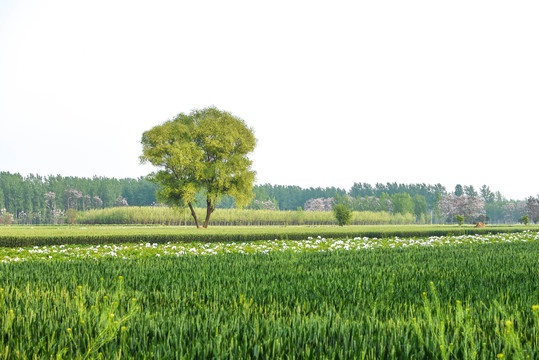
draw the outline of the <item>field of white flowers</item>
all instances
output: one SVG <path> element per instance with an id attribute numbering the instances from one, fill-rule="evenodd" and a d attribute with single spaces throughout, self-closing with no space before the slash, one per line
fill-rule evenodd
<path id="1" fill-rule="evenodd" d="M 124 259 L 170 256 L 219 255 L 231 253 L 252 254 L 267 254 L 271 252 L 305 252 L 346 251 L 359 251 L 380 248 L 430 247 L 439 246 L 456 246 L 462 244 L 483 244 L 539 241 L 539 232 L 533 231 L 525 231 L 520 233 L 485 235 L 437 236 L 421 238 L 378 238 L 358 237 L 351 239 L 335 239 L 319 237 L 302 240 L 278 240 L 235 243 L 222 242 L 214 243 L 195 242 L 189 243 L 169 243 L 165 244 L 149 243 L 109 245 L 59 245 L 25 248 L 0 248 L 0 262 L 7 262 L 37 260 L 61 260 L 115 258 Z"/>

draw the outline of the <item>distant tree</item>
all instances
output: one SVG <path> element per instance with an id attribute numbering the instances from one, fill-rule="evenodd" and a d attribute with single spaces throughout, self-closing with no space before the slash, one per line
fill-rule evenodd
<path id="1" fill-rule="evenodd" d="M 103 203 L 103 202 L 99 196 L 94 196 L 92 199 L 92 204 L 94 208 L 99 209 L 102 207 Z"/>
<path id="2" fill-rule="evenodd" d="M 454 218 L 457 222 L 460 225 L 458 226 L 462 226 L 464 222 L 465 218 L 464 216 L 460 215 L 455 215 Z"/>
<path id="3" fill-rule="evenodd" d="M 529 216 L 529 221 L 534 221 L 532 222 L 537 223 L 539 220 L 539 203 L 538 199 L 537 199 L 532 196 L 531 196 L 527 198 L 526 203 L 525 210 Z"/>
<path id="4" fill-rule="evenodd" d="M 433 211 L 436 224 L 444 220 L 442 218 L 441 204 L 442 200 L 442 196 L 440 193 L 436 193 L 435 202 L 434 200 L 433 207 Z"/>
<path id="5" fill-rule="evenodd" d="M 490 220 L 491 221 L 495 223 L 499 223 L 504 221 L 503 207 L 503 203 L 502 203 L 494 201 L 493 202 L 487 203 L 485 205 L 485 211 L 486 215 Z"/>
<path id="6" fill-rule="evenodd" d="M 374 196 L 374 192 L 372 187 L 370 184 L 364 183 L 354 183 L 349 192 L 349 195 L 354 198 L 360 197 L 373 196 Z"/>
<path id="7" fill-rule="evenodd" d="M 0 210 L 0 223 L 4 225 L 10 225 L 13 223 L 14 219 L 13 215 L 10 213 L 4 208 Z"/>
<path id="8" fill-rule="evenodd" d="M 250 203 L 248 207 L 249 209 L 260 210 L 277 210 L 276 206 L 271 200 L 263 201 L 255 199 Z"/>
<path id="9" fill-rule="evenodd" d="M 224 195 L 216 205 L 217 208 L 230 209 L 236 208 L 235 207 L 235 201 L 232 197 L 228 195 Z"/>
<path id="10" fill-rule="evenodd" d="M 140 158 L 143 163 L 148 162 L 160 168 L 158 172 L 151 174 L 149 178 L 161 186 L 157 196 L 163 201 L 174 206 L 188 206 L 198 229 L 200 224 L 193 207 L 197 192 L 202 189 L 206 194 L 206 217 L 203 227 L 207 228 L 210 217 L 220 197 L 227 194 L 235 199 L 237 208 L 248 204 L 252 197 L 252 185 L 256 174 L 250 168 L 252 161 L 246 156 L 254 150 L 256 143 L 253 131 L 247 127 L 244 121 L 225 111 L 221 111 L 214 107 L 210 107 L 200 110 L 194 110 L 189 114 L 180 113 L 175 118 L 144 132 L 142 138 L 143 154 Z"/>
<path id="11" fill-rule="evenodd" d="M 465 217 L 471 221 L 475 221 L 475 219 L 485 214 L 484 207 L 484 202 L 477 196 L 471 196 L 463 195 L 462 198 L 463 198 L 462 213 Z"/>
<path id="12" fill-rule="evenodd" d="M 269 195 L 267 193 L 265 188 L 261 186 L 256 186 L 254 187 L 253 188 L 253 194 L 254 196 L 253 200 L 266 201 L 270 199 Z"/>
<path id="13" fill-rule="evenodd" d="M 528 224 L 530 220 L 528 215 L 526 215 L 522 217 L 519 220 L 519 222 L 523 223 L 524 225 L 528 225 Z"/>
<path id="14" fill-rule="evenodd" d="M 468 186 L 464 186 L 464 193 L 469 196 L 472 197 L 478 196 L 478 194 L 475 190 L 472 184 Z"/>
<path id="15" fill-rule="evenodd" d="M 455 187 L 454 195 L 456 196 L 460 196 L 464 194 L 464 191 L 462 185 L 458 184 Z"/>
<path id="16" fill-rule="evenodd" d="M 483 185 L 480 190 L 480 196 L 483 201 L 488 204 L 494 202 L 495 198 L 495 195 L 490 189 L 487 185 Z"/>
<path id="17" fill-rule="evenodd" d="M 55 202 L 56 194 L 53 192 L 48 192 L 44 195 L 46 207 L 45 212 L 45 222 L 49 223 L 53 223 L 54 215 L 53 215 L 56 210 L 56 200 Z"/>
<path id="18" fill-rule="evenodd" d="M 358 211 L 371 211 L 375 212 L 378 211 L 382 211 L 379 199 L 373 196 L 366 196 L 364 197 L 359 197 L 355 199 L 352 201 L 353 205 L 353 210 Z"/>
<path id="19" fill-rule="evenodd" d="M 380 197 L 379 200 L 380 210 L 382 211 L 391 212 L 393 211 L 391 198 L 388 193 L 383 192 Z"/>
<path id="20" fill-rule="evenodd" d="M 506 223 L 510 223 L 514 222 L 517 207 L 515 202 L 508 202 L 503 205 L 504 222 Z"/>
<path id="21" fill-rule="evenodd" d="M 118 196 L 115 201 L 115 206 L 118 207 L 128 207 L 129 205 L 127 201 L 124 197 L 120 196 Z"/>
<path id="22" fill-rule="evenodd" d="M 78 204 L 78 200 L 83 196 L 81 192 L 75 189 L 70 189 L 65 191 L 66 209 L 77 209 Z"/>
<path id="23" fill-rule="evenodd" d="M 351 220 L 352 214 L 349 208 L 345 205 L 341 203 L 339 204 L 334 205 L 333 209 L 334 215 L 340 227 L 341 226 L 347 225 L 349 224 Z"/>
<path id="24" fill-rule="evenodd" d="M 413 198 L 414 208 L 414 213 L 417 219 L 419 219 L 423 214 L 424 216 L 427 212 L 427 203 L 425 197 L 421 195 L 416 194 Z"/>
<path id="25" fill-rule="evenodd" d="M 448 219 L 455 218 L 455 215 L 460 215 L 471 221 L 480 216 L 484 214 L 484 203 L 477 197 L 471 197 L 467 195 L 456 196 L 452 194 L 448 194 L 443 197 L 438 206 L 441 213 Z"/>
<path id="26" fill-rule="evenodd" d="M 393 209 L 393 213 L 399 213 L 403 215 L 408 214 L 414 214 L 414 202 L 409 194 L 405 193 L 399 193 L 391 196 L 391 204 Z"/>
<path id="27" fill-rule="evenodd" d="M 82 210 L 84 211 L 90 208 L 91 204 L 91 199 L 90 195 L 83 195 L 81 199 L 82 199 Z"/>
<path id="28" fill-rule="evenodd" d="M 348 195 L 342 195 L 342 196 L 337 193 L 333 197 L 333 204 L 344 204 L 347 208 L 351 209 L 353 205 L 352 202 L 353 198 L 352 198 Z"/>
<path id="29" fill-rule="evenodd" d="M 77 211 L 73 209 L 68 209 L 65 213 L 66 218 L 66 222 L 72 225 L 75 225 L 75 222 L 78 216 L 78 211 Z"/>

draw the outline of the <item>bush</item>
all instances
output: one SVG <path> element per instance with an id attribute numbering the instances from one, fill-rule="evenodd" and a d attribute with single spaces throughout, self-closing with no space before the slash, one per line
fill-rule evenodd
<path id="1" fill-rule="evenodd" d="M 458 222 L 459 226 L 462 226 L 464 222 L 465 219 L 466 218 L 460 215 L 456 215 L 455 214 L 454 219 Z"/>
<path id="2" fill-rule="evenodd" d="M 529 215 L 526 215 L 522 217 L 519 220 L 519 222 L 525 224 L 523 225 L 528 225 L 529 221 Z"/>
<path id="3" fill-rule="evenodd" d="M 4 225 L 10 225 L 12 224 L 14 219 L 13 215 L 6 211 L 6 209 L 1 209 L 0 212 L 0 223 Z"/>
<path id="4" fill-rule="evenodd" d="M 78 216 L 78 211 L 77 211 L 73 209 L 70 209 L 65 212 L 66 217 L 66 221 L 68 224 L 75 225 L 75 222 Z"/>
<path id="5" fill-rule="evenodd" d="M 351 219 L 352 215 L 351 211 L 343 204 L 338 204 L 333 207 L 333 209 L 334 215 L 338 222 L 339 226 L 342 226 L 350 224 Z"/>

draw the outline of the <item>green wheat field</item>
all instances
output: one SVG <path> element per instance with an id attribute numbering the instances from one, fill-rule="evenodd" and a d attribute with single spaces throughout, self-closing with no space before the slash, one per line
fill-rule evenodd
<path id="1" fill-rule="evenodd" d="M 408 236 L 354 237 L 307 236 L 302 239 L 283 238 L 253 241 L 234 241 L 225 236 L 221 241 L 169 242 L 136 241 L 105 244 L 107 232 L 137 233 L 146 231 L 181 232 L 179 228 L 159 228 L 1 227 L 0 235 L 4 240 L 40 238 L 44 241 L 74 235 L 77 240 L 92 231 L 103 237 L 104 241 L 81 244 L 4 245 L 0 250 L 0 359 L 176 359 L 498 359 L 539 359 L 539 234 L 535 231 L 470 234 L 455 233 L 458 227 L 450 227 L 443 235 Z"/>

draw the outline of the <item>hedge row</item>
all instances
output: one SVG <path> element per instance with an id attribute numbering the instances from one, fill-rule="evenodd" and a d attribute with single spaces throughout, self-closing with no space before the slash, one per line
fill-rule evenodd
<path id="1" fill-rule="evenodd" d="M 245 242 L 263 240 L 304 240 L 310 237 L 341 238 L 367 237 L 372 238 L 407 237 L 420 237 L 457 235 L 512 233 L 524 231 L 528 228 L 522 227 L 458 228 L 454 227 L 445 228 L 413 227 L 397 227 L 393 229 L 389 226 L 378 230 L 366 229 L 361 231 L 361 227 L 340 228 L 336 227 L 260 228 L 250 228 L 215 231 L 202 230 L 196 231 L 182 229 L 183 231 L 159 233 L 159 231 L 142 233 L 136 231 L 136 228 L 117 231 L 120 233 L 96 234 L 89 233 L 85 234 L 56 234 L 52 231 L 45 231 L 41 234 L 26 235 L 13 232 L 3 234 L 0 230 L 0 247 L 21 247 L 63 245 L 93 245 L 131 243 L 157 243 L 206 242 Z"/>

